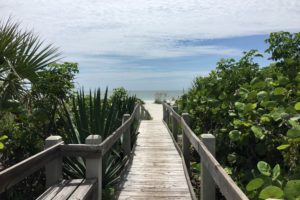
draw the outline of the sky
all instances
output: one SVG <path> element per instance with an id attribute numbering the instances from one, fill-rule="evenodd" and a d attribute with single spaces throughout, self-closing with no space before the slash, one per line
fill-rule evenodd
<path id="1" fill-rule="evenodd" d="M 32 30 L 48 43 L 52 43 L 60 49 L 64 57 L 62 61 L 78 62 L 80 72 L 76 78 L 76 86 L 87 88 L 106 87 L 113 88 L 122 86 L 129 90 L 180 90 L 190 88 L 193 79 L 197 76 L 204 76 L 214 69 L 218 61 L 222 58 L 239 58 L 243 52 L 252 49 L 258 49 L 262 54 L 268 45 L 264 42 L 270 32 L 281 31 L 300 32 L 300 0 L 294 0 L 157 0 L 28 0 L 0 0 L 0 20 L 6 20 L 9 16 L 15 21 L 20 22 L 23 29 Z M 263 67 L 269 63 L 267 54 L 263 59 L 257 60 Z"/>

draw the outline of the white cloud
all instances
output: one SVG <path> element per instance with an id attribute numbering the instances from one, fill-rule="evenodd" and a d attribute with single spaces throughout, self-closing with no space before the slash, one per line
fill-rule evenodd
<path id="1" fill-rule="evenodd" d="M 33 29 L 43 38 L 60 47 L 69 60 L 73 59 L 83 65 L 94 66 L 98 65 L 113 66 L 122 65 L 122 60 L 102 58 L 88 58 L 81 55 L 110 55 L 133 56 L 143 59 L 150 59 L 173 58 L 185 56 L 206 55 L 239 55 L 240 50 L 226 47 L 214 46 L 174 46 L 177 40 L 210 39 L 262 34 L 280 30 L 300 31 L 300 0 L 173 0 L 51 0 L 6 0 L 0 0 L 0 18 L 11 16 L 15 19 L 20 21 L 25 28 Z"/>
<path id="2" fill-rule="evenodd" d="M 212 52 L 212 48 L 199 48 L 177 50 L 169 46 L 177 39 L 219 38 L 267 33 L 277 30 L 286 29 L 294 31 L 299 30 L 300 16 L 300 1 L 296 0 L 225 0 L 127 0 L 88 0 L 84 1 L 78 0 L 59 0 L 54 1 L 36 0 L 13 0 L 7 1 L 1 0 L 0 16 L 5 17 L 10 15 L 22 20 L 25 26 L 34 28 L 44 38 L 61 46 L 65 52 L 78 51 L 132 55 L 139 55 L 143 57 L 164 57 L 182 55 L 197 53 Z"/>

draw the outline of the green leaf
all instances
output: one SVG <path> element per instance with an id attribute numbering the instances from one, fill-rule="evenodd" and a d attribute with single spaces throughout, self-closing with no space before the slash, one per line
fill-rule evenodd
<path id="1" fill-rule="evenodd" d="M 236 153 L 232 153 L 227 155 L 227 159 L 229 163 L 235 163 L 237 158 Z"/>
<path id="2" fill-rule="evenodd" d="M 245 108 L 244 108 L 246 112 L 249 112 L 253 110 L 257 107 L 257 104 L 255 103 L 250 103 L 246 104 Z"/>
<path id="3" fill-rule="evenodd" d="M 288 129 L 287 136 L 287 137 L 292 138 L 296 138 L 300 137 L 300 130 L 299 129 L 295 129 L 293 128 L 289 130 Z"/>
<path id="4" fill-rule="evenodd" d="M 266 115 L 264 115 L 260 117 L 260 120 L 263 122 L 270 122 L 270 118 Z"/>
<path id="5" fill-rule="evenodd" d="M 295 79 L 297 82 L 300 82 L 300 74 L 299 71 Z"/>
<path id="6" fill-rule="evenodd" d="M 288 181 L 284 189 L 284 193 L 286 198 L 289 200 L 295 200 L 300 199 L 300 180 L 291 180 L 289 181 Z"/>
<path id="7" fill-rule="evenodd" d="M 227 174 L 230 175 L 232 174 L 232 168 L 228 167 L 225 167 L 224 169 Z"/>
<path id="8" fill-rule="evenodd" d="M 258 100 L 262 100 L 266 98 L 268 94 L 267 93 L 266 91 L 261 91 L 257 93 L 257 98 Z"/>
<path id="9" fill-rule="evenodd" d="M 295 129 L 296 129 L 300 130 L 300 126 L 297 121 L 291 119 L 287 121 L 289 122 L 289 124 Z"/>
<path id="10" fill-rule="evenodd" d="M 4 145 L 1 141 L 0 143 L 0 150 L 3 150 L 4 149 Z"/>
<path id="11" fill-rule="evenodd" d="M 194 162 L 193 161 L 192 166 L 193 172 L 198 172 L 196 173 L 200 172 L 201 168 L 201 167 L 200 163 Z"/>
<path id="12" fill-rule="evenodd" d="M 276 186 L 268 186 L 262 190 L 259 195 L 260 200 L 261 199 L 275 198 L 279 199 L 277 198 L 282 198 L 284 193 L 283 193 L 282 189 Z"/>
<path id="13" fill-rule="evenodd" d="M 229 132 L 229 138 L 234 141 L 235 141 L 239 140 L 241 133 L 241 132 L 237 130 L 233 130 Z"/>
<path id="14" fill-rule="evenodd" d="M 233 112 L 229 112 L 229 116 L 234 116 L 232 117 L 237 116 L 237 114 Z"/>
<path id="15" fill-rule="evenodd" d="M 269 164 L 263 161 L 259 161 L 257 164 L 257 167 L 261 174 L 265 175 L 266 176 L 270 176 L 271 174 L 271 168 Z"/>
<path id="16" fill-rule="evenodd" d="M 300 109 L 300 102 L 297 102 L 294 107 L 295 109 L 295 110 L 299 111 Z"/>
<path id="17" fill-rule="evenodd" d="M 240 102 L 235 102 L 235 107 L 239 110 L 244 110 L 245 106 L 245 104 Z"/>
<path id="18" fill-rule="evenodd" d="M 262 106 L 269 110 L 271 110 L 275 108 L 278 104 L 276 101 L 264 101 L 266 102 L 262 102 L 261 105 Z"/>
<path id="19" fill-rule="evenodd" d="M 8 136 L 4 135 L 3 134 L 0 138 L 0 142 L 2 140 L 8 139 Z"/>
<path id="20" fill-rule="evenodd" d="M 290 146 L 289 144 L 283 144 L 279 146 L 278 145 L 277 150 L 284 150 Z"/>
<path id="21" fill-rule="evenodd" d="M 265 87 L 266 85 L 266 83 L 264 81 L 260 81 L 258 82 L 254 84 L 253 83 L 253 88 L 255 88 L 260 89 Z"/>
<path id="22" fill-rule="evenodd" d="M 282 87 L 278 87 L 274 89 L 276 90 L 273 91 L 273 94 L 277 96 L 278 95 L 283 95 L 288 91 L 284 88 Z"/>
<path id="23" fill-rule="evenodd" d="M 239 119 L 234 119 L 233 124 L 236 126 L 241 126 L 242 125 L 248 127 L 252 125 L 251 123 L 243 121 Z"/>
<path id="24" fill-rule="evenodd" d="M 239 119 L 235 119 L 234 118 L 233 123 L 235 126 L 239 126 L 242 125 L 242 121 Z"/>
<path id="25" fill-rule="evenodd" d="M 275 121 L 279 121 L 282 117 L 285 112 L 285 109 L 281 107 L 279 108 L 274 108 L 270 114 L 270 115 Z"/>
<path id="26" fill-rule="evenodd" d="M 256 178 L 252 180 L 247 184 L 246 189 L 248 191 L 252 191 L 257 189 L 261 187 L 264 183 L 263 179 L 260 178 Z"/>
<path id="27" fill-rule="evenodd" d="M 254 134 L 256 138 L 261 139 L 262 139 L 266 136 L 265 135 L 263 131 L 262 128 L 261 128 L 257 126 L 252 126 L 251 129 Z"/>
<path id="28" fill-rule="evenodd" d="M 228 132 L 226 128 L 221 128 L 220 131 L 224 133 L 227 132 Z"/>
<path id="29" fill-rule="evenodd" d="M 290 118 L 290 120 L 297 121 L 300 119 L 300 114 L 296 114 L 298 115 L 294 115 L 294 116 Z"/>
<path id="30" fill-rule="evenodd" d="M 273 181 L 277 179 L 280 174 L 280 165 L 278 164 L 276 164 L 272 171 L 272 179 Z"/>
<path id="31" fill-rule="evenodd" d="M 292 141 L 296 143 L 300 143 L 300 137 L 292 139 Z"/>

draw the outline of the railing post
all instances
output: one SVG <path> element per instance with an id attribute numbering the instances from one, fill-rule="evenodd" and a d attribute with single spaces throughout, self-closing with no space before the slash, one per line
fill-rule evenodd
<path id="1" fill-rule="evenodd" d="M 141 108 L 141 120 L 145 120 L 146 119 L 146 115 L 145 110 L 142 106 L 140 106 Z"/>
<path id="2" fill-rule="evenodd" d="M 166 121 L 166 108 L 163 102 L 163 121 L 167 122 Z"/>
<path id="3" fill-rule="evenodd" d="M 122 146 L 125 154 L 128 156 L 130 155 L 131 149 L 131 138 L 130 131 L 131 133 L 130 127 L 126 130 L 125 131 L 122 136 L 123 140 Z M 122 124 L 123 124 L 130 118 L 130 114 L 124 114 L 122 120 Z"/>
<path id="4" fill-rule="evenodd" d="M 186 166 L 187 169 L 190 176 L 191 176 L 190 159 L 190 149 L 189 151 L 190 145 L 191 145 L 189 140 L 184 131 L 184 129 L 182 129 L 182 150 Z M 190 120 L 189 115 L 188 113 L 184 113 L 183 112 L 182 117 L 188 126 L 190 125 Z"/>
<path id="5" fill-rule="evenodd" d="M 215 190 L 216 187 L 213 179 L 210 174 L 208 170 L 205 166 L 204 163 L 201 162 L 201 200 L 213 200 L 215 199 L 216 189 Z M 211 134 L 203 134 L 200 136 L 202 141 L 213 156 L 215 156 L 215 137 Z"/>
<path id="6" fill-rule="evenodd" d="M 178 126 L 175 116 L 175 114 L 171 114 L 173 115 L 172 120 L 172 131 L 175 141 L 179 140 L 178 139 L 177 137 L 178 135 Z M 177 106 L 176 106 L 171 107 L 173 108 L 174 112 L 176 112 L 177 114 L 178 108 Z"/>
<path id="7" fill-rule="evenodd" d="M 100 157 L 87 157 L 86 160 L 86 178 L 97 178 L 98 184 L 97 183 L 97 188 L 94 196 L 93 199 L 100 200 L 101 200 L 102 196 L 102 155 L 98 156 Z M 85 143 L 88 144 L 98 145 L 101 144 L 102 140 L 101 136 L 99 135 L 90 135 L 85 139 Z"/>
<path id="8" fill-rule="evenodd" d="M 169 111 L 166 107 L 166 122 L 168 127 L 169 127 L 169 123 L 170 115 Z"/>
<path id="9" fill-rule="evenodd" d="M 139 120 L 139 116 L 140 108 L 138 107 L 136 111 L 135 116 L 134 116 L 136 120 Z"/>
<path id="10" fill-rule="evenodd" d="M 45 166 L 46 182 L 46 186 L 47 188 L 59 182 L 62 178 L 62 156 L 58 156 L 58 157 L 54 159 Z M 46 139 L 45 144 L 45 149 L 46 149 L 58 143 L 63 141 L 61 136 L 50 136 Z"/>
<path id="11" fill-rule="evenodd" d="M 142 117 L 142 109 L 140 105 L 138 108 L 138 119 L 139 121 Z"/>

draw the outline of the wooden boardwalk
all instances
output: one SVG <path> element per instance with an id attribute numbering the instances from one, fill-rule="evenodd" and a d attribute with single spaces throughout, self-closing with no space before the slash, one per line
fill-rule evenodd
<path id="1" fill-rule="evenodd" d="M 185 171 L 189 172 L 190 158 L 190 147 L 192 146 L 201 158 L 201 200 L 210 200 L 215 199 L 216 189 L 217 186 L 226 199 L 245 200 L 249 200 L 247 197 L 226 172 L 215 158 L 215 137 L 211 134 L 202 134 L 198 136 L 193 132 L 189 126 L 189 117 L 188 113 L 183 113 L 181 117 L 176 111 L 177 108 L 164 103 L 163 110 L 161 105 L 149 104 L 145 106 L 154 119 L 149 121 L 142 120 L 145 113 L 145 109 L 143 105 L 137 103 L 130 117 L 127 113 L 123 117 L 123 124 L 102 142 L 100 135 L 89 135 L 86 139 L 86 144 L 65 144 L 60 136 L 51 136 L 46 139 L 44 150 L 0 172 L 0 194 L 41 168 L 46 167 L 46 186 L 50 186 L 41 197 L 53 194 L 53 190 L 58 195 L 70 192 L 70 184 L 76 182 L 78 187 L 72 189 L 73 195 L 75 199 L 92 199 L 89 197 L 83 198 L 93 193 L 93 199 L 102 200 L 102 156 L 112 148 L 117 141 L 123 136 L 123 146 L 124 152 L 128 155 L 133 155 L 133 158 L 129 169 L 125 169 L 126 172 L 118 191 L 118 199 L 139 200 L 161 200 L 165 199 L 174 200 L 186 200 L 197 199 L 190 184 L 189 177 L 185 177 Z M 84 157 L 86 160 L 86 174 L 85 179 L 81 184 L 81 180 L 62 181 L 62 157 Z M 138 138 L 134 148 L 130 151 L 131 148 L 129 131 L 131 126 L 135 121 L 135 119 L 141 121 Z M 175 148 L 171 134 L 176 137 L 179 127 L 182 132 L 182 150 Z M 169 133 L 162 120 L 163 115 L 165 122 L 172 122 L 172 128 L 173 133 Z M 180 158 L 184 158 L 184 162 Z M 183 168 L 186 164 L 187 168 Z"/>
<path id="2" fill-rule="evenodd" d="M 119 200 L 132 200 L 136 199 L 141 200 L 160 200 L 164 199 L 181 200 L 187 200 L 191 199 L 191 196 L 185 176 L 181 159 L 173 143 L 173 141 L 167 129 L 162 121 L 162 106 L 155 104 L 146 104 L 145 107 L 149 112 L 153 119 L 154 120 L 143 120 L 140 125 L 139 131 L 140 133 L 137 140 L 137 144 L 131 166 L 120 191 Z"/>

